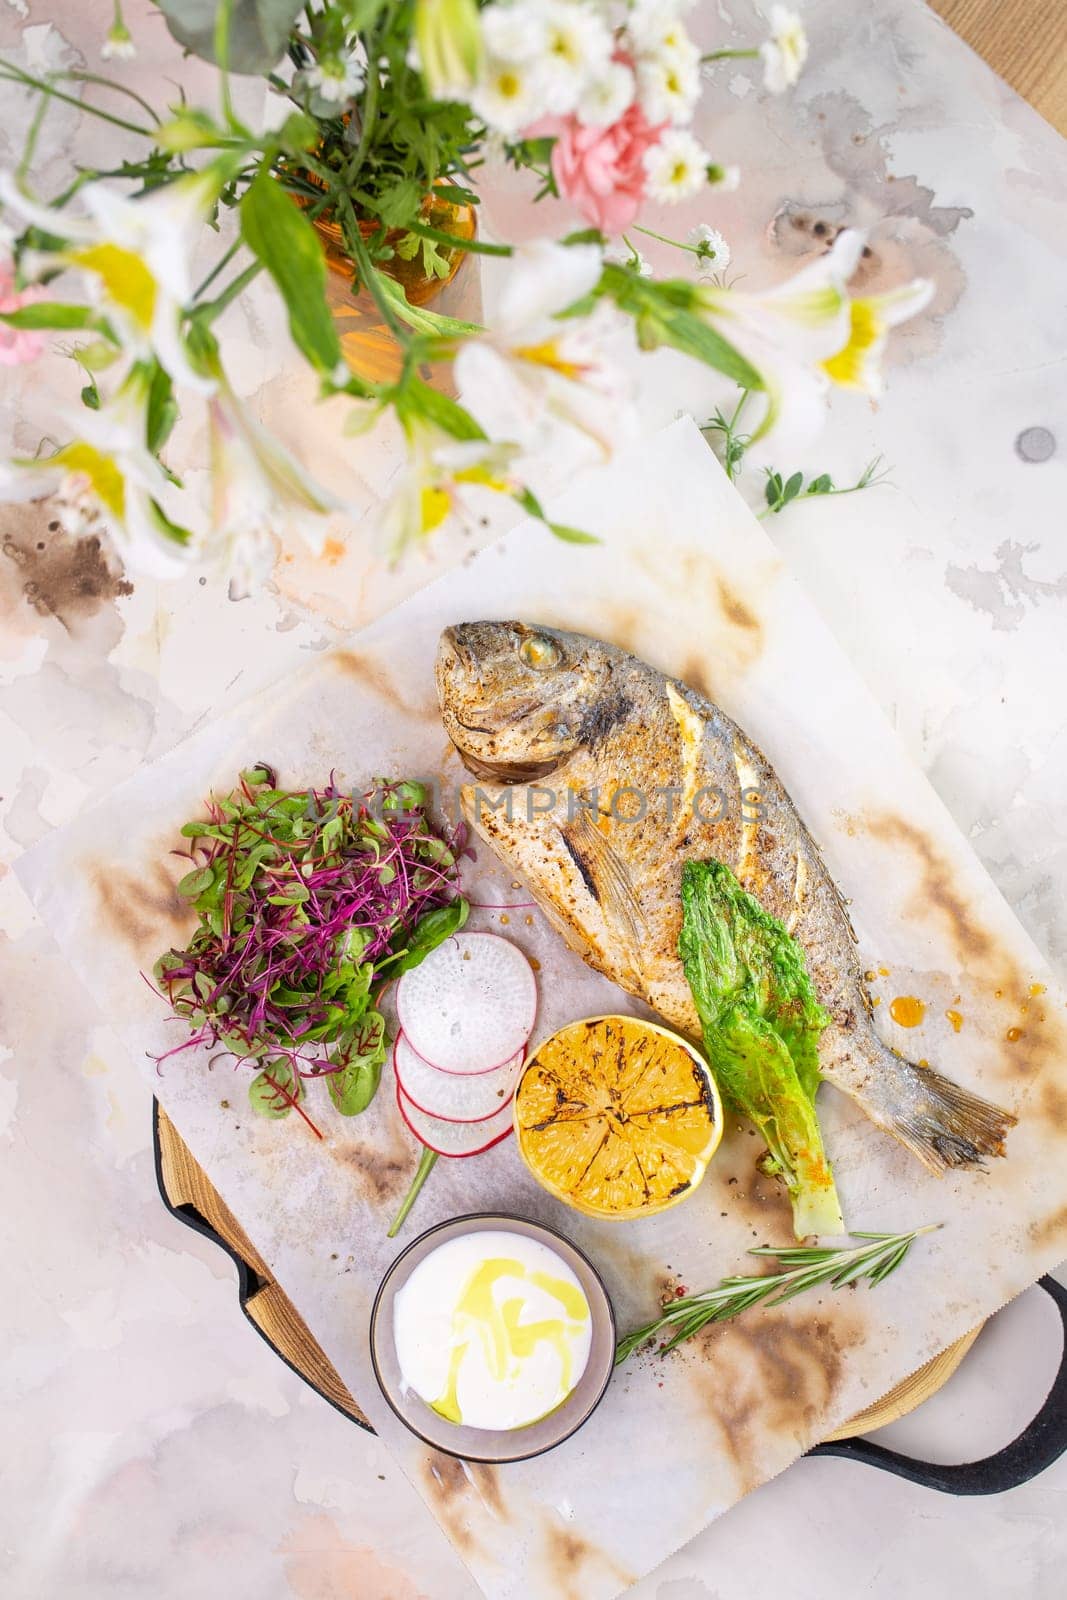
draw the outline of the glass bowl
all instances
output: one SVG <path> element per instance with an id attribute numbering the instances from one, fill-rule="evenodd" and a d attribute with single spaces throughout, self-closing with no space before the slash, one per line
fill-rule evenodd
<path id="1" fill-rule="evenodd" d="M 378 1289 L 370 1319 L 371 1363 L 385 1399 L 398 1418 L 424 1442 L 445 1453 L 470 1462 L 496 1464 L 528 1459 L 555 1447 L 575 1433 L 596 1409 L 608 1386 L 614 1366 L 616 1334 L 614 1312 L 599 1273 L 585 1255 L 554 1229 L 509 1214 L 479 1213 L 448 1220 L 419 1235 L 394 1261 Z M 569 1396 L 551 1413 L 524 1427 L 503 1431 L 487 1430 L 449 1422 L 412 1390 L 404 1391 L 393 1337 L 393 1305 L 395 1296 L 417 1265 L 432 1251 L 452 1238 L 483 1230 L 509 1231 L 534 1239 L 556 1252 L 575 1274 L 586 1297 L 591 1315 L 591 1344 L 585 1370 Z"/>

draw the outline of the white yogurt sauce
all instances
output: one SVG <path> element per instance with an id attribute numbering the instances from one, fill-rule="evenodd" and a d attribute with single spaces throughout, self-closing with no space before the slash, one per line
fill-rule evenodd
<path id="1" fill-rule="evenodd" d="M 565 1400 L 582 1377 L 589 1356 L 592 1328 L 588 1301 L 574 1272 L 551 1247 L 520 1233 L 486 1229 L 450 1239 L 428 1254 L 414 1269 L 393 1300 L 394 1338 L 403 1387 L 416 1393 L 448 1420 L 484 1430 L 501 1431 L 524 1427 L 552 1411 Z"/>

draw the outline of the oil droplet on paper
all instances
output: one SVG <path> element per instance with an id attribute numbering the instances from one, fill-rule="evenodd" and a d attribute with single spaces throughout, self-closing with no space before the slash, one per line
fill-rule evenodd
<path id="1" fill-rule="evenodd" d="M 1029 988 L 1030 997 L 1036 997 L 1046 992 L 1046 985 L 1039 983 L 1032 983 Z"/>
<path id="2" fill-rule="evenodd" d="M 901 1027 L 912 1028 L 918 1026 L 923 1020 L 926 1008 L 925 1003 L 913 996 L 897 996 L 890 1004 L 890 1014 L 893 1020 Z"/>
<path id="3" fill-rule="evenodd" d="M 1005 1036 L 1008 1042 L 1016 1042 L 1023 1037 L 1023 1029 L 1013 1026 L 1008 1029 Z"/>
<path id="4" fill-rule="evenodd" d="M 945 1015 L 947 1019 L 950 1023 L 955 1033 L 960 1033 L 963 1023 L 963 1016 L 959 1011 L 950 1008 L 946 1010 Z"/>

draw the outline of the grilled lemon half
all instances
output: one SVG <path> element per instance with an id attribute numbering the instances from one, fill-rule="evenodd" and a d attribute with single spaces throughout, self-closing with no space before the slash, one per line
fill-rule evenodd
<path id="1" fill-rule="evenodd" d="M 572 1023 L 543 1042 L 527 1061 L 515 1098 L 515 1128 L 520 1151 L 533 1176 L 552 1195 L 588 1216 L 619 1220 L 654 1214 L 680 1202 L 698 1186 L 722 1136 L 723 1114 L 717 1087 L 705 1061 L 685 1039 L 660 1026 L 629 1016 L 603 1016 Z"/>

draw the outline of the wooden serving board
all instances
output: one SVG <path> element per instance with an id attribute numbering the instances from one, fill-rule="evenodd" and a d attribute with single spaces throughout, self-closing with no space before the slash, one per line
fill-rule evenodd
<path id="1" fill-rule="evenodd" d="M 233 1258 L 238 1271 L 241 1310 L 278 1356 L 324 1398 L 361 1427 L 374 1432 L 363 1411 L 283 1290 L 272 1279 L 269 1269 L 188 1148 L 158 1101 L 154 1106 L 154 1143 L 159 1190 L 168 1208 L 178 1219 L 219 1243 Z M 926 1363 L 826 1438 L 834 1442 L 871 1432 L 903 1417 L 931 1396 L 953 1375 L 981 1331 L 981 1324 Z"/>

